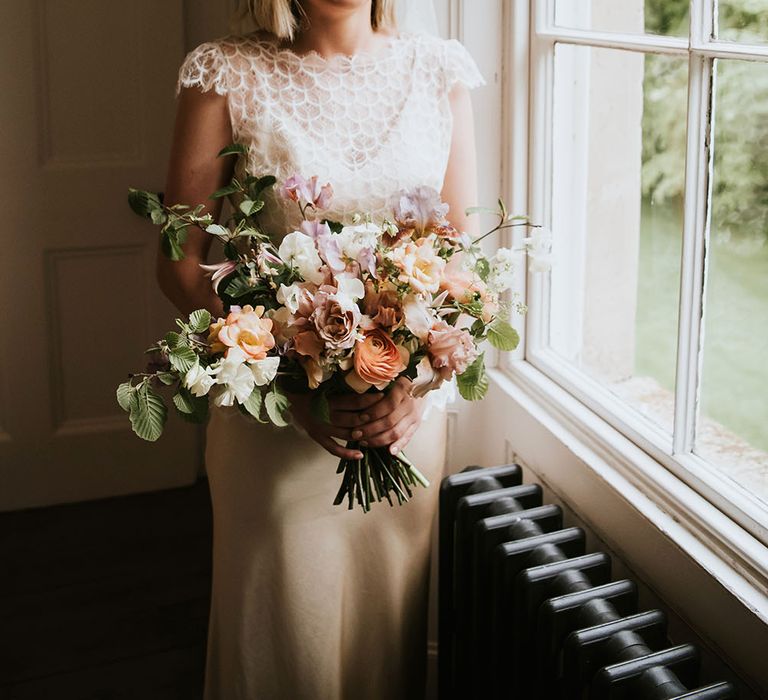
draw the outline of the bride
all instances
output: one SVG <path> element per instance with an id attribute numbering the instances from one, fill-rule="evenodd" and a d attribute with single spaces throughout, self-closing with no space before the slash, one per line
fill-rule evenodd
<path id="1" fill-rule="evenodd" d="M 430 535 L 445 452 L 445 401 L 412 398 L 404 379 L 389 392 L 339 397 L 333 401 L 330 424 L 313 421 L 306 397 L 292 396 L 293 426 L 282 430 L 248 421 L 237 412 L 213 408 L 209 422 L 205 456 L 214 514 L 213 578 L 205 685 L 206 700 L 366 700 L 424 698 Z M 476 202 L 474 133 L 468 88 L 483 83 L 475 64 L 461 44 L 420 33 L 397 32 L 394 0 L 248 0 L 247 10 L 258 31 L 202 44 L 188 54 L 180 70 L 178 110 L 165 193 L 166 204 L 205 202 L 215 218 L 220 206 L 206 197 L 230 180 L 231 158 L 217 158 L 218 151 L 234 141 L 247 144 L 250 172 L 275 174 L 280 182 L 295 173 L 333 183 L 334 197 L 326 217 L 347 222 L 356 210 L 384 215 L 394 193 L 423 184 L 436 189 L 450 206 L 449 218 L 457 228 L 473 232 L 463 210 Z M 331 506 L 338 485 L 337 460 L 358 454 L 342 445 L 350 438 L 406 451 L 432 484 L 400 508 L 378 503 L 370 513 Z M 206 262 L 211 236 L 190 230 L 182 263 L 158 255 L 158 278 L 163 291 L 184 314 L 205 306 L 217 317 L 226 312 L 198 265 Z M 298 226 L 293 209 L 275 195 L 268 204 L 275 232 Z"/>

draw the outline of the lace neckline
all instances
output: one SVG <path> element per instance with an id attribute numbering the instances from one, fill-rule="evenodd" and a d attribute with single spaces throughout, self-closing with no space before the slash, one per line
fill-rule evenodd
<path id="1" fill-rule="evenodd" d="M 296 53 L 293 49 L 280 46 L 277 38 L 266 36 L 257 32 L 247 37 L 255 43 L 263 46 L 276 58 L 281 58 L 300 67 L 314 66 L 318 68 L 328 68 L 334 66 L 349 68 L 360 65 L 367 65 L 385 60 L 397 54 L 396 48 L 405 43 L 408 35 L 402 32 L 388 36 L 385 42 L 374 50 L 361 50 L 352 55 L 340 53 L 325 56 L 313 49 L 303 53 Z"/>

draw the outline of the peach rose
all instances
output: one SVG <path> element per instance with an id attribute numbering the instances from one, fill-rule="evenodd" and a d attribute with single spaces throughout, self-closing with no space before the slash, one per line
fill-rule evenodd
<path id="1" fill-rule="evenodd" d="M 428 351 L 432 366 L 436 370 L 445 378 L 449 378 L 451 373 L 462 374 L 477 357 L 477 350 L 472 338 L 467 330 L 456 328 L 442 319 L 434 324 L 428 335 Z"/>
<path id="2" fill-rule="evenodd" d="M 406 369 L 408 360 L 410 356 L 407 350 L 401 346 L 396 345 L 389 335 L 380 329 L 376 328 L 367 332 L 363 340 L 357 343 L 354 355 L 354 369 L 347 374 L 346 381 L 351 387 L 360 393 L 366 391 L 370 386 L 374 386 L 378 389 L 383 389 L 402 372 Z"/>
<path id="3" fill-rule="evenodd" d="M 466 270 L 462 268 L 461 254 L 455 254 L 445 267 L 440 283 L 440 289 L 448 292 L 449 296 L 461 303 L 467 303 L 471 301 L 475 293 L 478 292 L 484 296 L 486 292 L 486 286 L 478 276 L 471 270 Z"/>
<path id="4" fill-rule="evenodd" d="M 390 253 L 391 259 L 400 270 L 398 281 L 410 285 L 415 292 L 420 294 L 433 293 L 438 290 L 445 266 L 445 262 L 437 253 L 433 246 L 433 237 L 426 237 L 394 248 Z"/>
<path id="5" fill-rule="evenodd" d="M 380 288 L 376 291 L 372 280 L 366 280 L 365 295 L 363 302 L 364 313 L 369 316 L 374 324 L 391 332 L 403 325 L 404 315 L 401 301 L 395 289 Z"/>
<path id="6" fill-rule="evenodd" d="M 324 348 L 323 342 L 318 336 L 314 329 L 309 329 L 298 332 L 293 338 L 295 351 L 300 355 L 310 357 L 317 362 Z"/>
<path id="7" fill-rule="evenodd" d="M 226 319 L 220 318 L 210 327 L 208 341 L 213 352 L 225 352 L 225 357 L 229 352 L 229 348 L 238 348 L 250 360 L 260 360 L 265 358 L 268 351 L 274 347 L 275 341 L 271 332 L 272 328 L 272 320 L 264 317 L 264 306 L 258 306 L 254 309 L 250 304 L 242 307 L 232 305 Z"/>

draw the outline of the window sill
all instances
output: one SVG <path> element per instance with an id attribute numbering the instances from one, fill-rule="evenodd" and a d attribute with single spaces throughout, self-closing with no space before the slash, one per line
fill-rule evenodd
<path id="1" fill-rule="evenodd" d="M 735 669 L 768 688 L 768 672 L 760 651 L 768 646 L 768 549 L 593 412 L 526 361 L 518 361 L 509 370 L 489 370 L 491 385 L 488 400 L 478 407 L 477 416 L 486 434 L 504 436 L 510 452 L 572 510 L 702 637 L 718 648 Z"/>

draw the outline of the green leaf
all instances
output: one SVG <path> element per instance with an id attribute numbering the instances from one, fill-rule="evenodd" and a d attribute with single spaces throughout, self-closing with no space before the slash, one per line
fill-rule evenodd
<path id="1" fill-rule="evenodd" d="M 246 401 L 242 404 L 248 413 L 249 414 L 261 422 L 265 422 L 261 418 L 261 408 L 263 400 L 262 392 L 259 387 L 255 387 Z"/>
<path id="2" fill-rule="evenodd" d="M 190 422 L 201 423 L 206 419 L 208 412 L 208 400 L 207 396 L 198 397 L 194 395 L 186 387 L 181 387 L 178 392 L 173 397 L 173 402 L 175 407 L 180 414 L 182 418 Z"/>
<path id="3" fill-rule="evenodd" d="M 167 416 L 167 409 L 162 399 L 151 387 L 148 382 L 144 382 L 136 388 L 137 402 L 131 407 L 130 418 L 134 432 L 141 438 L 148 441 L 156 441 L 162 433 Z"/>
<path id="4" fill-rule="evenodd" d="M 482 336 L 485 332 L 485 322 L 481 319 L 476 319 L 473 323 L 470 329 L 470 333 L 474 336 Z"/>
<path id="5" fill-rule="evenodd" d="M 497 201 L 500 211 L 502 220 L 506 220 L 507 216 L 507 212 L 505 204 L 501 198 L 500 197 Z"/>
<path id="6" fill-rule="evenodd" d="M 255 199 L 262 192 L 266 189 L 273 186 L 277 181 L 276 176 L 268 175 L 259 178 L 253 186 L 249 190 L 252 194 L 252 198 Z"/>
<path id="7" fill-rule="evenodd" d="M 128 201 L 130 207 L 137 215 L 145 217 L 151 217 L 154 211 L 162 211 L 162 204 L 157 193 L 129 188 Z"/>
<path id="8" fill-rule="evenodd" d="M 176 375 L 170 372 L 160 372 L 155 375 L 164 385 L 168 386 L 174 383 L 177 379 Z"/>
<path id="9" fill-rule="evenodd" d="M 182 335 L 176 332 L 170 331 L 164 336 L 164 340 L 172 350 L 179 347 L 189 347 L 188 340 Z"/>
<path id="10" fill-rule="evenodd" d="M 207 309 L 201 308 L 203 309 L 198 309 L 192 312 L 189 317 L 189 324 L 193 332 L 202 333 L 208 330 L 211 322 L 211 314 Z"/>
<path id="11" fill-rule="evenodd" d="M 169 355 L 169 359 L 172 367 L 180 373 L 186 373 L 198 360 L 197 356 L 191 348 L 183 346 L 179 346 L 170 350 Z"/>
<path id="12" fill-rule="evenodd" d="M 322 390 L 316 390 L 313 394 L 310 404 L 311 415 L 320 422 L 325 423 L 330 423 L 330 408 L 327 393 Z"/>
<path id="13" fill-rule="evenodd" d="M 161 245 L 163 253 L 173 261 L 178 261 L 184 259 L 185 255 L 181 245 L 186 239 L 186 227 L 178 228 L 164 228 L 161 234 L 162 238 Z"/>
<path id="14" fill-rule="evenodd" d="M 234 182 L 224 187 L 219 189 L 210 195 L 208 199 L 216 199 L 220 198 L 239 192 L 241 188 L 239 183 Z"/>
<path id="15" fill-rule="evenodd" d="M 279 427 L 284 427 L 289 425 L 284 416 L 284 414 L 291 405 L 286 395 L 275 385 L 271 391 L 266 394 L 264 401 L 267 413 L 272 423 Z"/>
<path id="16" fill-rule="evenodd" d="M 488 389 L 489 384 L 484 365 L 484 356 L 482 353 L 461 375 L 457 375 L 457 385 L 460 394 L 465 400 L 473 401 L 482 399 Z"/>
<path id="17" fill-rule="evenodd" d="M 227 241 L 224 245 L 224 252 L 227 259 L 234 261 L 238 260 L 240 256 L 237 248 L 235 244 L 231 241 Z"/>
<path id="18" fill-rule="evenodd" d="M 182 387 L 173 397 L 173 403 L 178 411 L 185 414 L 193 414 L 195 409 L 193 401 L 194 396 L 189 391 Z"/>
<path id="19" fill-rule="evenodd" d="M 221 150 L 218 154 L 219 157 L 230 155 L 248 155 L 248 147 L 244 144 L 238 143 L 234 143 L 227 146 Z"/>
<path id="20" fill-rule="evenodd" d="M 130 381 L 127 381 L 117 386 L 116 393 L 117 402 L 124 411 L 129 411 L 132 400 L 135 391 Z"/>
<path id="21" fill-rule="evenodd" d="M 227 285 L 224 290 L 224 293 L 234 298 L 238 298 L 254 291 L 254 289 L 249 283 L 247 278 L 243 276 L 239 276 L 233 278 Z"/>
<path id="22" fill-rule="evenodd" d="M 150 214 L 150 217 L 153 223 L 157 225 L 161 225 L 165 224 L 168 218 L 164 211 L 160 209 L 153 209 Z"/>
<path id="23" fill-rule="evenodd" d="M 506 321 L 498 318 L 492 322 L 488 328 L 487 338 L 493 347 L 503 351 L 512 351 L 518 346 L 520 338 L 518 332 Z"/>
<path id="24" fill-rule="evenodd" d="M 241 212 L 247 216 L 251 216 L 259 211 L 263 208 L 264 204 L 263 200 L 257 200 L 245 199 L 239 204 L 239 208 Z"/>
<path id="25" fill-rule="evenodd" d="M 480 278 L 483 282 L 487 281 L 490 270 L 490 264 L 486 257 L 480 257 L 477 261 L 475 267 L 475 271 Z"/>

